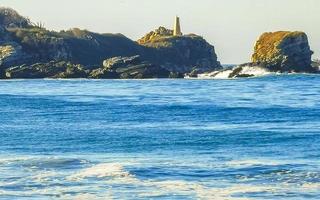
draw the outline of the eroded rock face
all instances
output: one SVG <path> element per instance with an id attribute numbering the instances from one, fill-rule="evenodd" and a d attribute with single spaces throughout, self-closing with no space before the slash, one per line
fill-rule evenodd
<path id="1" fill-rule="evenodd" d="M 320 71 L 320 60 L 314 60 L 312 63 L 312 67 L 315 68 L 319 73 Z"/>
<path id="2" fill-rule="evenodd" d="M 18 65 L 22 63 L 26 63 L 30 62 L 33 58 L 33 57 L 24 51 L 22 47 L 18 44 L 14 42 L 10 42 L 8 43 L 4 43 L 1 45 L 0 46 L 0 67 L 2 68 L 6 68 L 12 66 Z"/>
<path id="3" fill-rule="evenodd" d="M 116 57 L 105 60 L 104 59 L 103 65 L 106 69 L 113 70 L 115 70 L 120 67 L 120 68 L 125 66 L 136 65 L 142 62 L 139 55 L 135 55 L 137 56 L 125 57 Z"/>
<path id="4" fill-rule="evenodd" d="M 113 71 L 111 71 L 105 68 L 97 68 L 99 69 L 95 69 L 90 72 L 89 77 L 89 78 L 94 79 L 118 79 L 120 78 L 119 74 Z"/>
<path id="5" fill-rule="evenodd" d="M 145 58 L 151 61 L 160 65 L 165 68 L 169 71 L 179 73 L 189 73 L 195 70 L 201 73 L 220 69 L 222 68 L 220 62 L 217 61 L 217 56 L 215 52 L 214 46 L 210 45 L 207 41 L 198 35 L 192 34 L 181 36 L 173 36 L 173 31 L 162 27 L 148 34 L 138 41 L 138 43 L 148 48 L 148 52 L 145 53 Z"/>
<path id="6" fill-rule="evenodd" d="M 273 71 L 288 72 L 313 72 L 314 70 L 311 65 L 311 57 L 313 53 L 310 49 L 308 38 L 306 34 L 302 32 L 297 32 L 279 31 L 281 32 L 268 33 L 264 33 L 259 39 L 256 43 L 252 57 L 252 62 L 257 63 L 262 66 L 268 69 Z"/>
<path id="7" fill-rule="evenodd" d="M 103 62 L 103 68 L 96 69 L 91 72 L 89 78 L 113 78 L 130 79 L 134 79 L 157 78 L 169 78 L 171 73 L 167 70 L 159 66 L 146 61 L 143 61 L 139 55 L 129 57 L 116 57 L 108 59 Z"/>
<path id="8" fill-rule="evenodd" d="M 84 68 L 84 67 L 80 65 L 76 65 L 69 62 L 61 61 L 50 61 L 52 62 L 44 63 L 39 63 L 31 65 L 23 65 L 15 67 L 12 67 L 5 70 L 5 74 L 6 78 L 12 78 L 10 79 L 21 78 L 27 79 L 46 78 L 86 78 L 88 74 L 88 73 Z"/>
<path id="9" fill-rule="evenodd" d="M 0 41 L 1 41 L 3 36 L 5 33 L 5 28 L 1 23 L 0 26 L 0 36 L 1 34 Z"/>

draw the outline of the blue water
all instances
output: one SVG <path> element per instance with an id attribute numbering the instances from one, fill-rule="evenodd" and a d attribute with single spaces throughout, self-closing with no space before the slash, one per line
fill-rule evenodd
<path id="1" fill-rule="evenodd" d="M 320 76 L 312 75 L 292 75 L 234 80 L 16 80 L 0 81 L 0 199 L 165 199 L 206 199 L 225 200 L 264 199 L 273 200 L 281 199 L 285 200 L 320 199 Z"/>

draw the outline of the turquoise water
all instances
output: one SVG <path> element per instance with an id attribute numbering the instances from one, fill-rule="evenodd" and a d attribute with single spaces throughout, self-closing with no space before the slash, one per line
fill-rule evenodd
<path id="1" fill-rule="evenodd" d="M 271 199 L 295 200 L 308 199 L 320 199 L 320 76 L 306 75 L 292 75 L 234 80 L 16 80 L 0 81 L 0 199 L 169 199 L 213 199 L 220 200 Z"/>

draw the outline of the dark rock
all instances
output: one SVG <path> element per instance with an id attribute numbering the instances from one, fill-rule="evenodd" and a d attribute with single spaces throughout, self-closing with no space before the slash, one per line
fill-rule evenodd
<path id="1" fill-rule="evenodd" d="M 2 69 L 5 69 L 11 66 L 14 66 L 19 65 L 22 63 L 28 63 L 32 62 L 34 57 L 26 52 L 22 47 L 22 46 L 15 42 L 9 42 L 1 44 L 0 45 L 0 65 Z"/>
<path id="2" fill-rule="evenodd" d="M 10 79 L 19 78 L 29 79 L 44 78 L 86 78 L 88 73 L 84 68 L 83 66 L 79 65 L 75 65 L 69 62 L 61 61 L 60 62 L 56 61 L 52 61 L 48 63 L 39 63 L 31 65 L 23 65 L 6 69 L 5 74 L 6 74 L 6 78 L 12 78 Z"/>
<path id="3" fill-rule="evenodd" d="M 174 79 L 179 79 L 184 78 L 184 74 L 176 72 L 170 72 L 169 77 L 169 78 Z"/>
<path id="4" fill-rule="evenodd" d="M 115 71 L 120 74 L 120 78 L 125 79 L 137 79 L 156 78 L 169 78 L 170 74 L 170 72 L 160 66 L 149 63 L 141 63 L 141 64 L 128 67 L 124 68 L 120 68 Z"/>
<path id="5" fill-rule="evenodd" d="M 312 67 L 318 72 L 316 73 L 320 73 L 320 60 L 315 60 L 313 61 L 312 62 Z"/>
<path id="6" fill-rule="evenodd" d="M 159 66 L 146 61 L 143 61 L 139 55 L 129 57 L 116 57 L 108 59 L 104 61 L 104 67 L 92 71 L 89 77 L 92 78 L 112 78 L 131 79 L 135 79 L 158 78 L 169 78 L 171 73 L 167 70 Z"/>
<path id="7" fill-rule="evenodd" d="M 236 75 L 235 78 L 246 78 L 253 77 L 256 75 L 252 74 L 238 74 L 240 75 Z"/>
<path id="8" fill-rule="evenodd" d="M 198 76 L 198 74 L 202 73 L 198 70 L 197 69 L 193 69 L 190 73 L 186 74 L 188 77 L 193 78 L 197 78 Z"/>
<path id="9" fill-rule="evenodd" d="M 239 67 L 235 67 L 231 73 L 230 73 L 228 78 L 232 78 L 243 77 L 248 77 L 251 75 L 246 74 L 242 75 L 244 74 L 240 74 L 243 69 L 241 66 Z"/>
<path id="10" fill-rule="evenodd" d="M 68 79 L 73 78 L 87 78 L 89 73 L 89 70 L 85 70 L 83 66 L 79 65 L 75 65 L 69 64 L 66 69 L 66 70 L 51 77 L 54 78 Z"/>
<path id="11" fill-rule="evenodd" d="M 137 56 L 127 57 L 116 57 L 108 59 L 103 62 L 103 66 L 108 69 L 110 70 L 114 70 L 118 68 L 124 67 L 125 66 L 136 65 L 142 62 L 139 55 L 135 55 Z"/>
<path id="12" fill-rule="evenodd" d="M 96 79 L 118 79 L 120 78 L 119 74 L 113 71 L 111 71 L 105 68 L 97 68 L 99 69 L 92 70 L 89 76 L 89 78 Z"/>

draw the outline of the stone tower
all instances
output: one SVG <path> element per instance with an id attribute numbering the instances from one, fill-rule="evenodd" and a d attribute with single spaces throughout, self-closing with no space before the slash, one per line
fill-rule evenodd
<path id="1" fill-rule="evenodd" d="M 180 24 L 180 19 L 177 15 L 175 19 L 174 30 L 173 35 L 176 36 L 182 36 L 182 34 Z"/>

